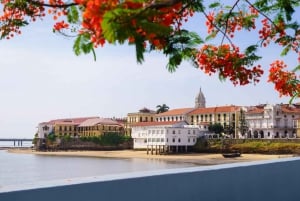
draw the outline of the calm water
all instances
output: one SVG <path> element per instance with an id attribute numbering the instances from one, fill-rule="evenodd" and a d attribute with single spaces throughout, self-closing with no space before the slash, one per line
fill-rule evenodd
<path id="1" fill-rule="evenodd" d="M 34 183 L 38 181 L 45 181 L 85 177 L 131 172 L 153 170 L 166 169 L 196 166 L 189 163 L 178 163 L 155 160 L 139 159 L 109 159 L 85 157 L 73 157 L 51 156 L 42 156 L 31 154 L 19 154 L 9 153 L 4 150 L 0 150 L 0 187 L 6 185 L 14 185 L 19 184 Z"/>

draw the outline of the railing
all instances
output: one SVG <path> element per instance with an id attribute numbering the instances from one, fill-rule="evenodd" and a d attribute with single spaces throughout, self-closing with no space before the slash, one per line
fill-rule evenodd
<path id="1" fill-rule="evenodd" d="M 300 162 L 300 158 L 288 158 L 286 159 L 278 159 L 270 161 L 239 163 L 223 165 L 197 167 L 148 172 L 140 172 L 127 174 L 75 179 L 70 179 L 62 181 L 54 181 L 46 183 L 37 183 L 25 186 L 12 187 L 6 186 L 0 186 L 0 201 L 41 201 L 63 201 L 67 200 L 74 201 L 121 201 L 119 200 L 137 201 L 237 201 L 299 201 L 300 195 L 299 186 L 300 176 L 299 172 Z"/>

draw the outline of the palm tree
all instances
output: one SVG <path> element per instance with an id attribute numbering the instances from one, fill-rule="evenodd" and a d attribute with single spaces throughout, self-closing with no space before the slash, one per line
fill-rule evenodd
<path id="1" fill-rule="evenodd" d="M 169 106 L 165 105 L 167 104 L 161 104 L 163 105 L 158 105 L 156 106 L 157 110 L 156 112 L 157 114 L 165 112 L 169 110 Z"/>

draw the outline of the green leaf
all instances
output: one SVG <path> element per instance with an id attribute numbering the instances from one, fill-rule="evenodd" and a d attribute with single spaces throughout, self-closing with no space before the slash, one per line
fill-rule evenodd
<path id="1" fill-rule="evenodd" d="M 291 44 L 288 44 L 282 51 L 280 55 L 282 56 L 286 56 L 288 52 L 289 52 L 291 48 Z"/>
<path id="2" fill-rule="evenodd" d="M 79 20 L 79 12 L 77 6 L 71 6 L 70 8 L 69 6 L 68 12 L 67 19 L 69 23 L 77 23 Z"/>
<path id="3" fill-rule="evenodd" d="M 209 8 L 215 8 L 220 6 L 220 2 L 213 2 L 215 3 L 211 3 L 209 6 Z"/>
<path id="4" fill-rule="evenodd" d="M 136 56 L 137 62 L 141 64 L 144 60 L 144 51 L 145 53 L 144 40 L 142 39 L 143 38 L 139 36 L 135 38 L 136 54 Z"/>
<path id="5" fill-rule="evenodd" d="M 86 33 L 87 34 L 82 34 L 78 35 L 74 42 L 73 49 L 74 52 L 77 56 L 83 53 L 86 54 L 93 53 L 93 57 L 95 61 L 96 59 L 96 55 L 94 49 L 93 43 L 90 40 L 90 35 Z"/>

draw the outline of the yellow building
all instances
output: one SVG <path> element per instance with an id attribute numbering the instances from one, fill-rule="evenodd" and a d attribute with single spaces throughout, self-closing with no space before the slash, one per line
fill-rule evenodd
<path id="1" fill-rule="evenodd" d="M 118 122 L 111 119 L 105 118 L 95 118 L 93 119 L 88 119 L 80 124 L 78 127 L 78 132 L 80 136 L 86 137 L 99 136 L 103 135 L 107 133 L 113 133 L 124 134 L 124 127 L 119 123 Z"/>
<path id="2" fill-rule="evenodd" d="M 129 125 L 131 125 L 140 122 L 151 122 L 155 121 L 155 119 L 156 111 L 151 110 L 147 108 L 143 108 L 138 111 L 140 112 L 132 113 L 128 113 L 127 117 L 127 121 Z"/>
<path id="3" fill-rule="evenodd" d="M 293 122 L 293 127 L 295 128 L 296 132 L 297 138 L 300 138 L 300 118 L 296 118 L 298 119 L 294 119 Z"/>
<path id="4" fill-rule="evenodd" d="M 128 135 L 131 135 L 131 126 L 139 122 L 154 122 L 155 120 L 156 111 L 154 111 L 144 107 L 145 108 L 140 109 L 139 112 L 132 113 L 128 113 L 127 117 Z"/>
<path id="5" fill-rule="evenodd" d="M 198 108 L 189 113 L 188 114 L 188 123 L 192 125 L 206 125 L 218 123 L 225 127 L 230 125 L 234 127 L 236 126 L 239 114 L 240 108 L 240 107 L 232 105 L 230 106 L 222 106 L 214 107 L 202 108 Z"/>
<path id="6" fill-rule="evenodd" d="M 78 118 L 60 119 L 52 120 L 48 123 L 53 125 L 53 133 L 57 136 L 68 136 L 75 137 L 79 135 L 78 131 L 78 127 L 80 124 L 88 119 L 99 118 L 97 117 L 80 117 L 82 118 Z"/>

